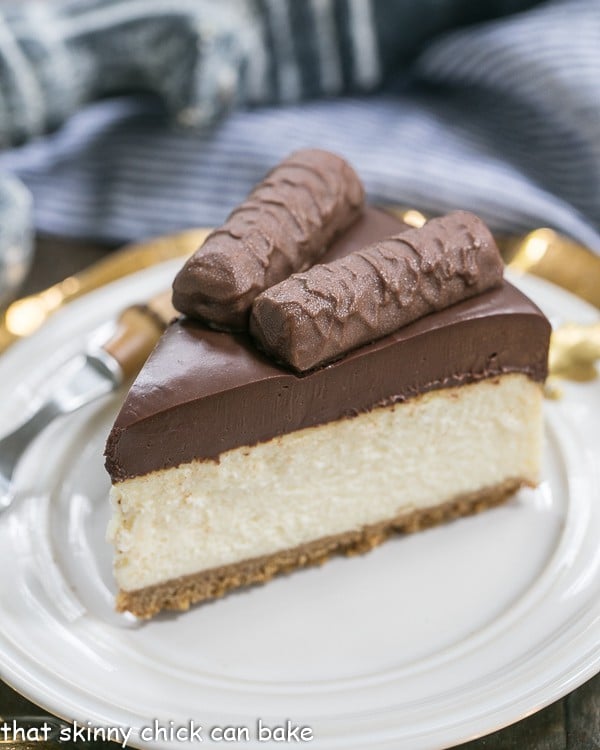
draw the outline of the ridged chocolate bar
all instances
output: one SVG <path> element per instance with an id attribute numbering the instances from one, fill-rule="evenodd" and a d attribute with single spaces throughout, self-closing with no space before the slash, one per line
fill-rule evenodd
<path id="1" fill-rule="evenodd" d="M 502 259 L 491 233 L 479 218 L 465 211 L 458 211 L 429 222 L 422 228 L 409 230 L 375 243 L 340 260 L 314 266 L 304 273 L 295 274 L 267 290 L 254 300 L 250 324 L 251 334 L 267 354 L 301 372 L 333 360 L 362 345 L 377 340 L 430 313 L 441 310 L 501 284 L 503 272 Z"/>
<path id="2" fill-rule="evenodd" d="M 306 269 L 322 257 L 332 240 L 356 220 L 364 209 L 364 190 L 356 173 L 343 159 L 329 152 L 314 149 L 295 152 L 271 171 L 242 204 L 233 211 L 224 225 L 209 236 L 203 245 L 186 263 L 174 280 L 173 305 L 181 312 L 204 321 L 217 328 L 239 331 L 247 328 L 250 306 L 257 295 L 295 272 Z"/>

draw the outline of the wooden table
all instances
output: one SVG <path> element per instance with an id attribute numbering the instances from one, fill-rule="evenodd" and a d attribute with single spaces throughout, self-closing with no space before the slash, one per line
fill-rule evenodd
<path id="1" fill-rule="evenodd" d="M 569 695 L 546 708 L 511 726 L 487 736 L 459 746 L 464 750 L 600 750 L 600 674 Z M 106 254 L 106 245 L 68 241 L 55 238 L 40 238 L 37 243 L 35 263 L 22 291 L 24 295 L 38 291 L 83 268 Z M 44 712 L 9 688 L 6 684 L 0 681 L 0 716 L 8 717 L 31 716 L 43 716 Z M 93 743 L 89 750 L 103 750 L 108 747 L 115 750 L 120 746 L 107 743 Z"/>

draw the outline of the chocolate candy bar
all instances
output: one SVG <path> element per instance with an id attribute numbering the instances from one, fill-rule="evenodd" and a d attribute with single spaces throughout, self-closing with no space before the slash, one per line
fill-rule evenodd
<path id="1" fill-rule="evenodd" d="M 298 371 L 303 372 L 333 360 L 357 347 L 380 338 L 429 313 L 440 310 L 501 284 L 503 271 L 502 259 L 491 233 L 479 218 L 465 211 L 458 211 L 429 222 L 422 228 L 407 231 L 371 245 L 339 260 L 314 266 L 304 273 L 295 274 L 258 296 L 253 304 L 250 329 L 259 346 L 268 354 Z"/>
<path id="2" fill-rule="evenodd" d="M 297 271 L 304 270 L 320 259 L 333 239 L 357 219 L 364 207 L 364 190 L 355 172 L 343 159 L 328 152 L 314 149 L 296 152 L 274 168 L 241 205 L 234 210 L 224 225 L 209 236 L 203 245 L 186 263 L 174 280 L 173 305 L 181 312 L 204 321 L 216 328 L 241 331 L 247 327 L 250 308 L 255 296 Z"/>

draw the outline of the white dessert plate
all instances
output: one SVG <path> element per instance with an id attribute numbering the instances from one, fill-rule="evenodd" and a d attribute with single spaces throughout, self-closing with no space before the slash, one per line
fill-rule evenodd
<path id="1" fill-rule="evenodd" d="M 562 400 L 546 402 L 543 481 L 538 489 L 519 492 L 506 506 L 418 534 L 395 539 L 364 556 L 335 559 L 323 567 L 298 572 L 176 615 L 165 615 L 144 623 L 114 613 L 110 549 L 104 540 L 109 482 L 103 468 L 103 444 L 124 393 L 52 425 L 31 449 L 18 473 L 19 502 L 0 518 L 0 675 L 19 691 L 58 716 L 85 725 L 133 728 L 129 745 L 180 748 L 191 721 L 202 728 L 203 747 L 226 744 L 210 737 L 213 728 L 240 727 L 238 748 L 266 747 L 257 737 L 258 721 L 271 728 L 290 722 L 306 728 L 303 742 L 276 742 L 272 746 L 307 744 L 320 750 L 445 748 L 503 727 L 563 696 L 600 670 L 600 380 L 585 384 L 565 384 Z M 18 344 L 0 359 L 0 426 L 5 432 L 23 418 L 52 387 L 52 370 L 84 345 L 91 332 L 130 302 L 142 300 L 167 286 L 177 264 L 167 263 L 121 280 L 69 305 L 33 337 Z M 568 319 L 591 323 L 598 313 L 575 297 L 539 279 L 523 277 L 515 281 L 557 323 Z"/>

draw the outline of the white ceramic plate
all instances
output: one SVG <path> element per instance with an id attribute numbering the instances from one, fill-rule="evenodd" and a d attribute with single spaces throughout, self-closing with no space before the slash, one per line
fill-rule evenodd
<path id="1" fill-rule="evenodd" d="M 102 448 L 123 393 L 51 426 L 35 445 L 18 471 L 20 503 L 0 520 L 0 670 L 2 677 L 31 699 L 64 718 L 108 726 L 147 727 L 156 719 L 167 729 L 187 728 L 191 720 L 203 726 L 204 746 L 212 746 L 208 733 L 212 727 L 242 726 L 254 737 L 258 718 L 271 727 L 286 720 L 312 728 L 312 748 L 410 749 L 447 747 L 514 722 L 574 689 L 600 669 L 600 384 L 566 385 L 563 400 L 546 403 L 546 433 L 543 482 L 537 490 L 522 491 L 504 507 L 415 535 L 398 538 L 362 557 L 334 560 L 321 568 L 306 570 L 196 608 L 186 614 L 162 616 L 145 624 L 114 613 L 110 550 L 104 540 L 109 482 L 103 469 Z M 90 333 L 129 302 L 141 300 L 167 286 L 175 267 L 170 263 L 140 273 L 95 292 L 60 312 L 39 334 L 15 347 L 0 359 L 0 430 L 9 430 L 52 388 L 52 369 L 83 346 Z M 557 323 L 564 319 L 595 320 L 594 310 L 561 290 L 531 277 L 517 282 Z M 175 748 L 182 743 L 158 738 L 154 745 Z M 253 740 L 237 747 L 265 747 Z M 145 744 L 134 733 L 129 744 Z"/>

